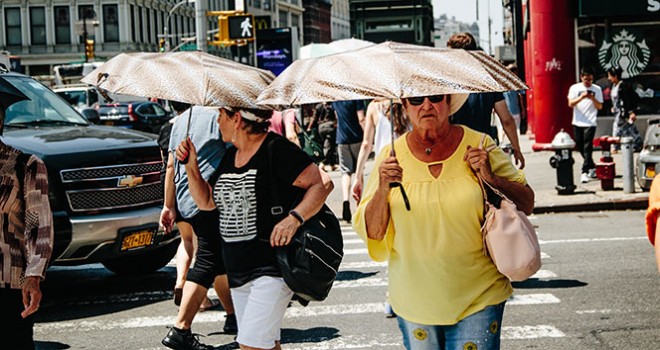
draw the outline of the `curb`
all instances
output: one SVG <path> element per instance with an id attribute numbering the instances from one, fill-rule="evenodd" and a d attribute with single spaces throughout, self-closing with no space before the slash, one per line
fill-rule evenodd
<path id="1" fill-rule="evenodd" d="M 648 208 L 648 197 L 642 197 L 638 198 L 625 200 L 618 200 L 602 202 L 584 203 L 557 205 L 549 205 L 534 207 L 533 214 L 559 213 L 570 212 L 585 212 L 602 211 L 625 210 L 639 210 Z"/>

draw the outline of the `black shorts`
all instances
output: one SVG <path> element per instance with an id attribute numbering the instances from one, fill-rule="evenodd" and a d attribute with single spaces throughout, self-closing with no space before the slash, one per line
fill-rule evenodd
<path id="1" fill-rule="evenodd" d="M 216 209 L 209 211 L 201 211 L 187 220 L 192 226 L 198 241 L 198 245 L 194 265 L 189 269 L 186 279 L 207 288 L 211 287 L 216 276 L 226 274 L 226 269 L 223 262 L 222 249 L 222 241 L 219 230 L 219 213 Z"/>

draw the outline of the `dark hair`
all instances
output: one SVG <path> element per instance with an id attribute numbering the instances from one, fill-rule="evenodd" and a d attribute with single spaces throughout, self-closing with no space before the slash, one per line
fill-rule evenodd
<path id="1" fill-rule="evenodd" d="M 456 33 L 451 36 L 447 42 L 447 46 L 451 48 L 459 49 L 472 50 L 478 50 L 478 47 L 473 35 L 467 32 L 460 33 Z"/>
<path id="2" fill-rule="evenodd" d="M 170 103 L 172 107 L 177 113 L 181 113 L 185 111 L 191 107 L 191 105 L 187 103 L 175 101 L 170 101 Z"/>
<path id="3" fill-rule="evenodd" d="M 594 70 L 590 67 L 582 67 L 580 71 L 580 76 L 589 75 L 594 75 Z"/>
<path id="4" fill-rule="evenodd" d="M 613 66 L 606 70 L 606 72 L 609 74 L 618 78 L 619 79 L 621 79 L 623 72 L 622 68 L 614 66 Z"/>

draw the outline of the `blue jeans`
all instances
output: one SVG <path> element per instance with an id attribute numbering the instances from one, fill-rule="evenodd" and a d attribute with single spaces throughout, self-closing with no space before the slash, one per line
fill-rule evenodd
<path id="1" fill-rule="evenodd" d="M 505 302 L 501 304 L 490 306 L 461 320 L 457 324 L 444 326 L 417 324 L 397 316 L 399 327 L 402 332 L 404 345 L 407 350 L 499 350 L 500 348 L 501 325 Z"/>

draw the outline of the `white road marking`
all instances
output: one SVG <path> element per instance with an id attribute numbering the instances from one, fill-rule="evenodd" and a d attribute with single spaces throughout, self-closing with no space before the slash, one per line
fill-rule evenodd
<path id="1" fill-rule="evenodd" d="M 578 314 L 609 314 L 613 313 L 613 310 L 609 309 L 604 309 L 600 310 L 579 310 L 575 312 Z"/>
<path id="2" fill-rule="evenodd" d="M 640 240 L 645 240 L 649 239 L 645 236 L 641 237 L 622 237 L 600 238 L 595 238 L 573 239 L 551 240 L 539 240 L 539 244 L 552 244 L 573 243 L 580 243 L 603 242 L 619 241 Z"/>
<path id="3" fill-rule="evenodd" d="M 337 281 L 333 284 L 333 288 L 351 288 L 368 287 L 387 286 L 388 284 L 387 278 L 375 277 L 367 277 L 369 278 L 364 278 L 356 280 L 344 281 Z"/>
<path id="4" fill-rule="evenodd" d="M 543 279 L 554 278 L 558 276 L 553 272 L 548 270 L 539 270 L 538 272 L 534 274 L 531 278 Z"/>
<path id="5" fill-rule="evenodd" d="M 343 242 L 345 245 L 348 244 L 364 244 L 364 242 L 363 240 L 358 238 L 359 239 L 344 239 Z"/>
<path id="6" fill-rule="evenodd" d="M 526 339 L 549 338 L 554 338 L 565 337 L 565 334 L 553 326 L 551 325 L 537 325 L 535 326 L 530 326 L 502 327 L 502 339 Z"/>
<path id="7" fill-rule="evenodd" d="M 551 294 L 547 293 L 539 293 L 535 294 L 515 294 L 509 298 L 506 304 L 507 306 L 512 305 L 528 305 L 547 304 L 560 303 L 560 299 Z"/>
<path id="8" fill-rule="evenodd" d="M 366 262 L 344 262 L 340 265 L 340 269 L 342 270 L 351 269 L 370 268 L 381 267 L 387 267 L 388 263 L 386 262 L 364 261 Z"/>
<path id="9" fill-rule="evenodd" d="M 548 253 L 542 252 L 541 253 L 541 259 L 546 259 L 550 258 L 550 255 L 546 254 Z"/>
<path id="10" fill-rule="evenodd" d="M 367 248 L 357 248 L 355 249 L 344 249 L 344 255 L 353 255 L 368 254 L 368 252 Z"/>

